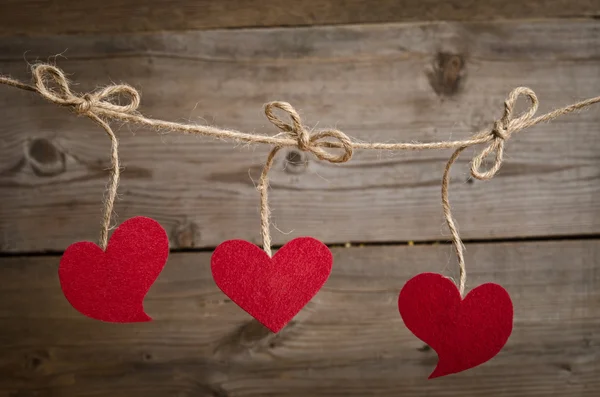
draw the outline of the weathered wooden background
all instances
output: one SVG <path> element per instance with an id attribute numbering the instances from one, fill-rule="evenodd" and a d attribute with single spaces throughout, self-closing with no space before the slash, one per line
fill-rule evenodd
<path id="1" fill-rule="evenodd" d="M 488 183 L 468 179 L 469 150 L 452 171 L 451 201 L 467 248 L 468 288 L 490 281 L 503 284 L 515 303 L 515 329 L 504 350 L 490 362 L 463 373 L 427 381 L 438 358 L 404 327 L 396 309 L 397 294 L 406 280 L 424 270 L 456 275 L 456 266 L 440 207 L 440 179 L 449 151 L 407 152 L 359 151 L 347 165 L 330 165 L 291 148 L 278 156 L 272 175 L 273 238 L 278 245 L 300 235 L 310 235 L 334 246 L 334 270 L 326 286 L 285 330 L 273 337 L 221 293 L 210 277 L 209 260 L 212 248 L 224 240 L 237 237 L 259 242 L 258 195 L 254 187 L 268 149 L 123 125 L 117 126 L 124 168 L 116 210 L 119 222 L 136 215 L 152 216 L 169 232 L 173 254 L 144 303 L 154 322 L 134 325 L 106 324 L 85 318 L 72 309 L 61 294 L 56 272 L 61 252 L 75 240 L 97 240 L 109 162 L 109 140 L 95 125 L 26 92 L 0 86 L 0 187 L 0 396 L 514 396 L 599 396 L 600 388 L 600 108 L 591 108 L 515 135 L 507 145 L 506 161 L 498 176 Z M 80 92 L 113 82 L 126 82 L 142 90 L 142 112 L 153 117 L 276 134 L 260 109 L 267 100 L 286 100 L 296 107 L 309 126 L 340 128 L 354 138 L 369 141 L 427 141 L 464 138 L 500 117 L 505 96 L 516 86 L 530 86 L 541 100 L 540 113 L 600 93 L 600 3 L 594 0 L 492 1 L 247 1 L 58 1 L 8 0 L 0 3 L 0 73 L 29 80 L 28 62 L 51 60 L 68 73 Z"/>

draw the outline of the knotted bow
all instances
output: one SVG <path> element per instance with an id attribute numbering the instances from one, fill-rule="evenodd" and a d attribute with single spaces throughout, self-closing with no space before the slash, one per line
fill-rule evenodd
<path id="1" fill-rule="evenodd" d="M 352 157 L 353 151 L 353 146 L 351 140 L 343 132 L 333 129 L 326 129 L 310 134 L 302 124 L 299 114 L 289 103 L 276 101 L 266 104 L 265 109 L 265 116 L 286 135 L 290 138 L 296 140 L 298 148 L 303 151 L 307 151 L 312 153 L 321 160 L 325 160 L 334 163 L 342 163 L 348 161 Z M 321 147 L 331 147 L 331 141 L 324 141 L 323 138 L 333 138 L 339 141 L 344 152 L 337 154 L 332 154 Z M 278 109 L 283 111 L 288 114 L 291 120 L 291 124 L 286 123 L 277 117 L 274 113 L 274 109 Z"/>
<path id="2" fill-rule="evenodd" d="M 475 136 L 472 140 L 475 140 L 488 137 L 492 142 L 473 158 L 471 165 L 471 175 L 475 178 L 482 180 L 487 180 L 493 178 L 499 170 L 502 164 L 505 144 L 507 140 L 511 137 L 513 133 L 537 123 L 532 121 L 535 114 L 538 108 L 538 100 L 534 92 L 530 89 L 526 87 L 518 87 L 511 92 L 504 103 L 504 111 L 503 115 L 500 119 L 495 121 L 494 125 L 491 131 L 486 131 Z M 531 105 L 527 111 L 517 118 L 513 118 L 513 110 L 517 100 L 520 95 L 525 95 L 529 98 Z M 481 170 L 482 163 L 491 153 L 495 153 L 495 157 L 494 162 L 488 170 Z"/>
<path id="3" fill-rule="evenodd" d="M 43 64 L 35 66 L 32 71 L 35 86 L 40 95 L 50 101 L 63 106 L 70 106 L 76 113 L 85 115 L 94 114 L 98 116 L 103 115 L 111 116 L 115 114 L 130 113 L 134 113 L 140 105 L 140 95 L 133 87 L 124 84 L 112 85 L 91 93 L 87 93 L 80 96 L 73 93 L 70 89 L 68 80 L 61 70 L 51 65 Z M 112 103 L 109 98 L 115 98 L 120 95 L 129 98 L 129 102 L 123 105 Z M 55 89 L 49 84 L 52 81 L 57 87 Z"/>

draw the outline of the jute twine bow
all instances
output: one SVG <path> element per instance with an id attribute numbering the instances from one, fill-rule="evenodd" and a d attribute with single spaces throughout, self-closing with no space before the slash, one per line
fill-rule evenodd
<path id="1" fill-rule="evenodd" d="M 124 84 L 112 85 L 91 93 L 86 93 L 80 96 L 76 95 L 71 91 L 68 80 L 61 70 L 51 65 L 42 64 L 36 66 L 32 69 L 34 82 L 37 92 L 46 99 L 59 105 L 71 107 L 76 113 L 84 115 L 93 114 L 97 116 L 105 115 L 109 117 L 114 114 L 127 113 L 134 113 L 140 105 L 140 95 L 133 87 Z M 110 101 L 111 98 L 117 98 L 120 96 L 128 97 L 130 101 L 124 105 L 116 104 Z M 58 90 L 53 88 L 50 84 L 52 82 L 57 86 Z"/>
<path id="2" fill-rule="evenodd" d="M 287 102 L 269 102 L 265 108 L 266 117 L 283 132 L 275 136 L 245 133 L 240 131 L 203 125 L 178 123 L 144 117 L 136 111 L 140 104 L 140 95 L 133 87 L 121 84 L 108 86 L 100 90 L 82 95 L 73 93 L 63 72 L 54 66 L 45 64 L 36 64 L 32 68 L 34 84 L 30 85 L 5 76 L 0 76 L 0 83 L 37 93 L 49 101 L 59 105 L 69 107 L 78 114 L 86 116 L 102 127 L 111 138 L 111 178 L 109 184 L 99 245 L 105 248 L 119 179 L 119 163 L 116 137 L 107 123 L 101 118 L 135 123 L 157 129 L 229 139 L 240 142 L 269 144 L 275 146 L 269 154 L 261 175 L 259 186 L 261 201 L 261 231 L 265 251 L 271 256 L 271 239 L 269 231 L 269 211 L 267 199 L 268 181 L 267 175 L 276 153 L 283 147 L 294 147 L 313 154 L 319 159 L 335 163 L 342 163 L 351 159 L 354 149 L 401 150 L 456 149 L 446 165 L 442 181 L 442 204 L 445 219 L 451 232 L 452 240 L 458 259 L 460 271 L 459 290 L 464 295 L 466 275 L 462 243 L 452 214 L 448 197 L 449 175 L 451 167 L 462 151 L 471 146 L 486 144 L 483 150 L 471 160 L 471 174 L 475 179 L 486 180 L 494 177 L 502 166 L 506 141 L 516 132 L 600 102 L 600 96 L 587 99 L 533 118 L 538 106 L 537 97 L 530 88 L 518 87 L 510 93 L 504 104 L 504 115 L 490 128 L 477 133 L 465 140 L 422 143 L 373 143 L 352 141 L 343 132 L 333 129 L 322 130 L 310 134 L 303 125 L 297 111 Z M 528 97 L 531 103 L 528 111 L 513 119 L 513 112 L 517 99 L 522 95 Z M 292 123 L 286 123 L 273 114 L 275 108 L 288 114 Z M 482 170 L 483 161 L 494 152 L 494 161 L 489 169 Z M 129 102 L 123 106 L 112 101 L 118 96 L 129 97 Z M 322 148 L 343 149 L 340 154 L 330 153 Z M 49 83 L 54 83 L 58 89 L 53 89 Z"/>
<path id="3" fill-rule="evenodd" d="M 310 134 L 302 124 L 300 117 L 296 110 L 287 102 L 274 101 L 265 105 L 265 114 L 269 121 L 279 128 L 286 135 L 290 138 L 296 140 L 298 149 L 312 153 L 321 160 L 325 160 L 334 163 L 343 163 L 351 159 L 353 152 L 352 142 L 343 132 L 333 129 L 326 129 Z M 333 138 L 339 142 L 343 148 L 343 152 L 338 155 L 330 153 L 320 147 L 327 146 L 331 147 L 331 141 L 322 141 L 323 138 Z M 273 113 L 273 109 L 279 109 L 288 114 L 292 122 L 291 124 L 285 123 Z"/>
<path id="4" fill-rule="evenodd" d="M 488 180 L 495 176 L 499 170 L 503 162 L 504 148 L 506 141 L 511 138 L 513 133 L 528 127 L 528 123 L 530 122 L 537 111 L 538 107 L 538 100 L 535 94 L 531 89 L 524 87 L 518 87 L 512 91 L 504 103 L 504 111 L 503 115 L 500 119 L 495 121 L 491 133 L 485 132 L 473 138 L 488 136 L 492 138 L 491 143 L 472 159 L 471 166 L 471 175 L 475 178 L 481 180 Z M 526 95 L 530 101 L 531 105 L 527 111 L 517 118 L 513 118 L 513 109 L 520 95 Z M 495 158 L 492 166 L 486 171 L 481 171 L 482 162 L 492 153 L 495 153 Z"/>

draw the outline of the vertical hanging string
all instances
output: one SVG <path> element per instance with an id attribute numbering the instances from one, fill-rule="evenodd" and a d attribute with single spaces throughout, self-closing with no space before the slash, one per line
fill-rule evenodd
<path id="1" fill-rule="evenodd" d="M 448 192 L 450 176 L 450 171 L 452 166 L 459 156 L 467 147 L 461 147 L 453 153 L 446 165 L 442 180 L 442 205 L 445 219 L 451 233 L 453 245 L 458 259 L 459 271 L 459 290 L 461 297 L 464 295 L 466 280 L 466 268 L 464 258 L 464 246 L 461 239 L 453 217 L 451 211 Z"/>
<path id="2" fill-rule="evenodd" d="M 111 141 L 111 172 L 109 182 L 107 188 L 107 196 L 105 200 L 105 204 L 99 242 L 100 247 L 104 250 L 106 249 L 108 241 L 108 237 L 114 204 L 116 198 L 120 175 L 120 167 L 118 153 L 118 141 L 114 133 L 108 124 L 93 114 L 87 114 L 88 117 L 99 125 L 105 130 Z"/>
<path id="3" fill-rule="evenodd" d="M 263 243 L 263 249 L 271 258 L 272 254 L 270 228 L 270 209 L 268 203 L 268 173 L 272 166 L 274 158 L 277 153 L 282 147 L 276 146 L 270 152 L 261 174 L 258 187 L 260 194 L 260 206 L 261 228 L 261 232 Z"/>

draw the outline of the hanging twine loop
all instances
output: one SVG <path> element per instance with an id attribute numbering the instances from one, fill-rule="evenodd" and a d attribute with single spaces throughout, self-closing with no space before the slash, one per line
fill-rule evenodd
<path id="1" fill-rule="evenodd" d="M 474 136 L 470 143 L 473 144 L 483 139 L 487 139 L 490 143 L 477 155 L 471 161 L 471 175 L 475 178 L 482 180 L 488 180 L 494 177 L 502 165 L 505 143 L 511 137 L 513 133 L 538 123 L 539 119 L 532 119 L 538 108 L 538 100 L 535 94 L 531 89 L 524 87 L 518 87 L 511 92 L 504 103 L 504 112 L 502 117 L 495 121 L 491 131 L 484 131 Z M 460 294 L 463 297 L 466 285 L 466 267 L 464 253 L 465 247 L 460 237 L 457 225 L 452 213 L 449 197 L 450 171 L 452 166 L 456 161 L 461 153 L 471 145 L 464 145 L 456 150 L 452 155 L 446 165 L 442 180 L 442 187 L 441 191 L 443 212 L 448 227 L 451 233 L 453 245 L 457 256 L 459 268 L 459 279 L 458 286 Z M 521 95 L 527 96 L 531 102 L 528 110 L 517 118 L 513 118 L 513 112 L 516 102 Z M 482 163 L 491 153 L 495 153 L 494 164 L 487 170 L 481 170 Z"/>
<path id="2" fill-rule="evenodd" d="M 344 163 L 351 159 L 353 152 L 353 145 L 351 140 L 343 132 L 333 129 L 327 129 L 315 132 L 311 135 L 302 124 L 300 116 L 293 106 L 286 102 L 275 101 L 266 104 L 264 109 L 266 117 L 272 123 L 286 135 L 297 142 L 298 149 L 313 153 L 317 158 L 334 163 Z M 330 153 L 321 147 L 330 147 L 331 141 L 323 140 L 325 138 L 332 138 L 340 143 L 343 152 L 339 154 Z M 291 123 L 286 123 L 274 114 L 274 109 L 278 109 L 286 113 L 290 117 Z"/>
<path id="3" fill-rule="evenodd" d="M 471 166 L 471 174 L 474 178 L 482 180 L 488 180 L 494 177 L 501 167 L 503 159 L 505 144 L 507 140 L 511 138 L 512 134 L 518 131 L 533 125 L 532 120 L 538 108 L 538 100 L 534 92 L 530 89 L 526 87 L 518 87 L 511 92 L 504 103 L 504 112 L 502 118 L 495 121 L 494 125 L 491 132 L 485 132 L 474 137 L 474 140 L 489 135 L 491 143 L 472 159 Z M 513 119 L 513 112 L 516 102 L 521 95 L 525 95 L 530 101 L 529 109 L 519 117 Z M 482 164 L 487 157 L 494 152 L 496 156 L 491 167 L 487 170 L 482 170 Z"/>
<path id="4" fill-rule="evenodd" d="M 86 116 L 104 129 L 111 142 L 111 171 L 104 204 L 103 216 L 99 244 L 102 249 L 106 249 L 108 242 L 108 237 L 113 209 L 116 198 L 120 175 L 120 165 L 118 151 L 118 141 L 109 124 L 100 117 L 104 116 L 113 116 L 114 114 L 135 113 L 140 103 L 140 96 L 135 89 L 127 85 L 112 85 L 98 91 L 78 96 L 71 91 L 67 79 L 61 70 L 51 65 L 42 64 L 34 66 L 33 75 L 35 87 L 41 96 L 50 101 L 63 106 L 71 107 L 74 112 Z M 110 101 L 111 97 L 114 98 L 120 95 L 129 97 L 130 102 L 124 105 L 115 104 Z M 54 83 L 57 88 L 51 87 L 50 82 Z"/>
<path id="5" fill-rule="evenodd" d="M 330 129 L 318 131 L 311 135 L 302 124 L 299 114 L 289 103 L 276 101 L 265 104 L 264 112 L 269 121 L 282 131 L 285 136 L 295 141 L 299 150 L 313 153 L 318 159 L 328 161 L 332 163 L 344 163 L 352 158 L 353 150 L 352 141 L 341 131 Z M 261 232 L 263 243 L 263 248 L 267 255 L 272 256 L 270 228 L 270 211 L 268 203 L 268 173 L 272 166 L 275 155 L 283 146 L 275 146 L 270 152 L 262 172 L 258 186 L 260 194 Z M 331 148 L 334 141 L 322 139 L 333 138 L 339 143 L 343 152 L 339 154 L 331 153 L 323 149 L 323 146 Z M 285 112 L 289 117 L 292 123 L 286 123 L 274 114 L 275 108 Z"/>
<path id="6" fill-rule="evenodd" d="M 69 81 L 61 70 L 51 65 L 43 64 L 32 67 L 34 85 L 41 96 L 50 101 L 59 105 L 71 107 L 75 113 L 85 115 L 91 114 L 112 116 L 117 113 L 135 113 L 140 104 L 140 95 L 134 88 L 128 85 L 122 84 L 108 86 L 97 91 L 79 96 L 72 92 L 69 86 Z M 122 105 L 113 103 L 110 99 L 114 99 L 120 96 L 128 98 L 128 102 Z M 52 87 L 52 82 L 57 87 Z"/>

